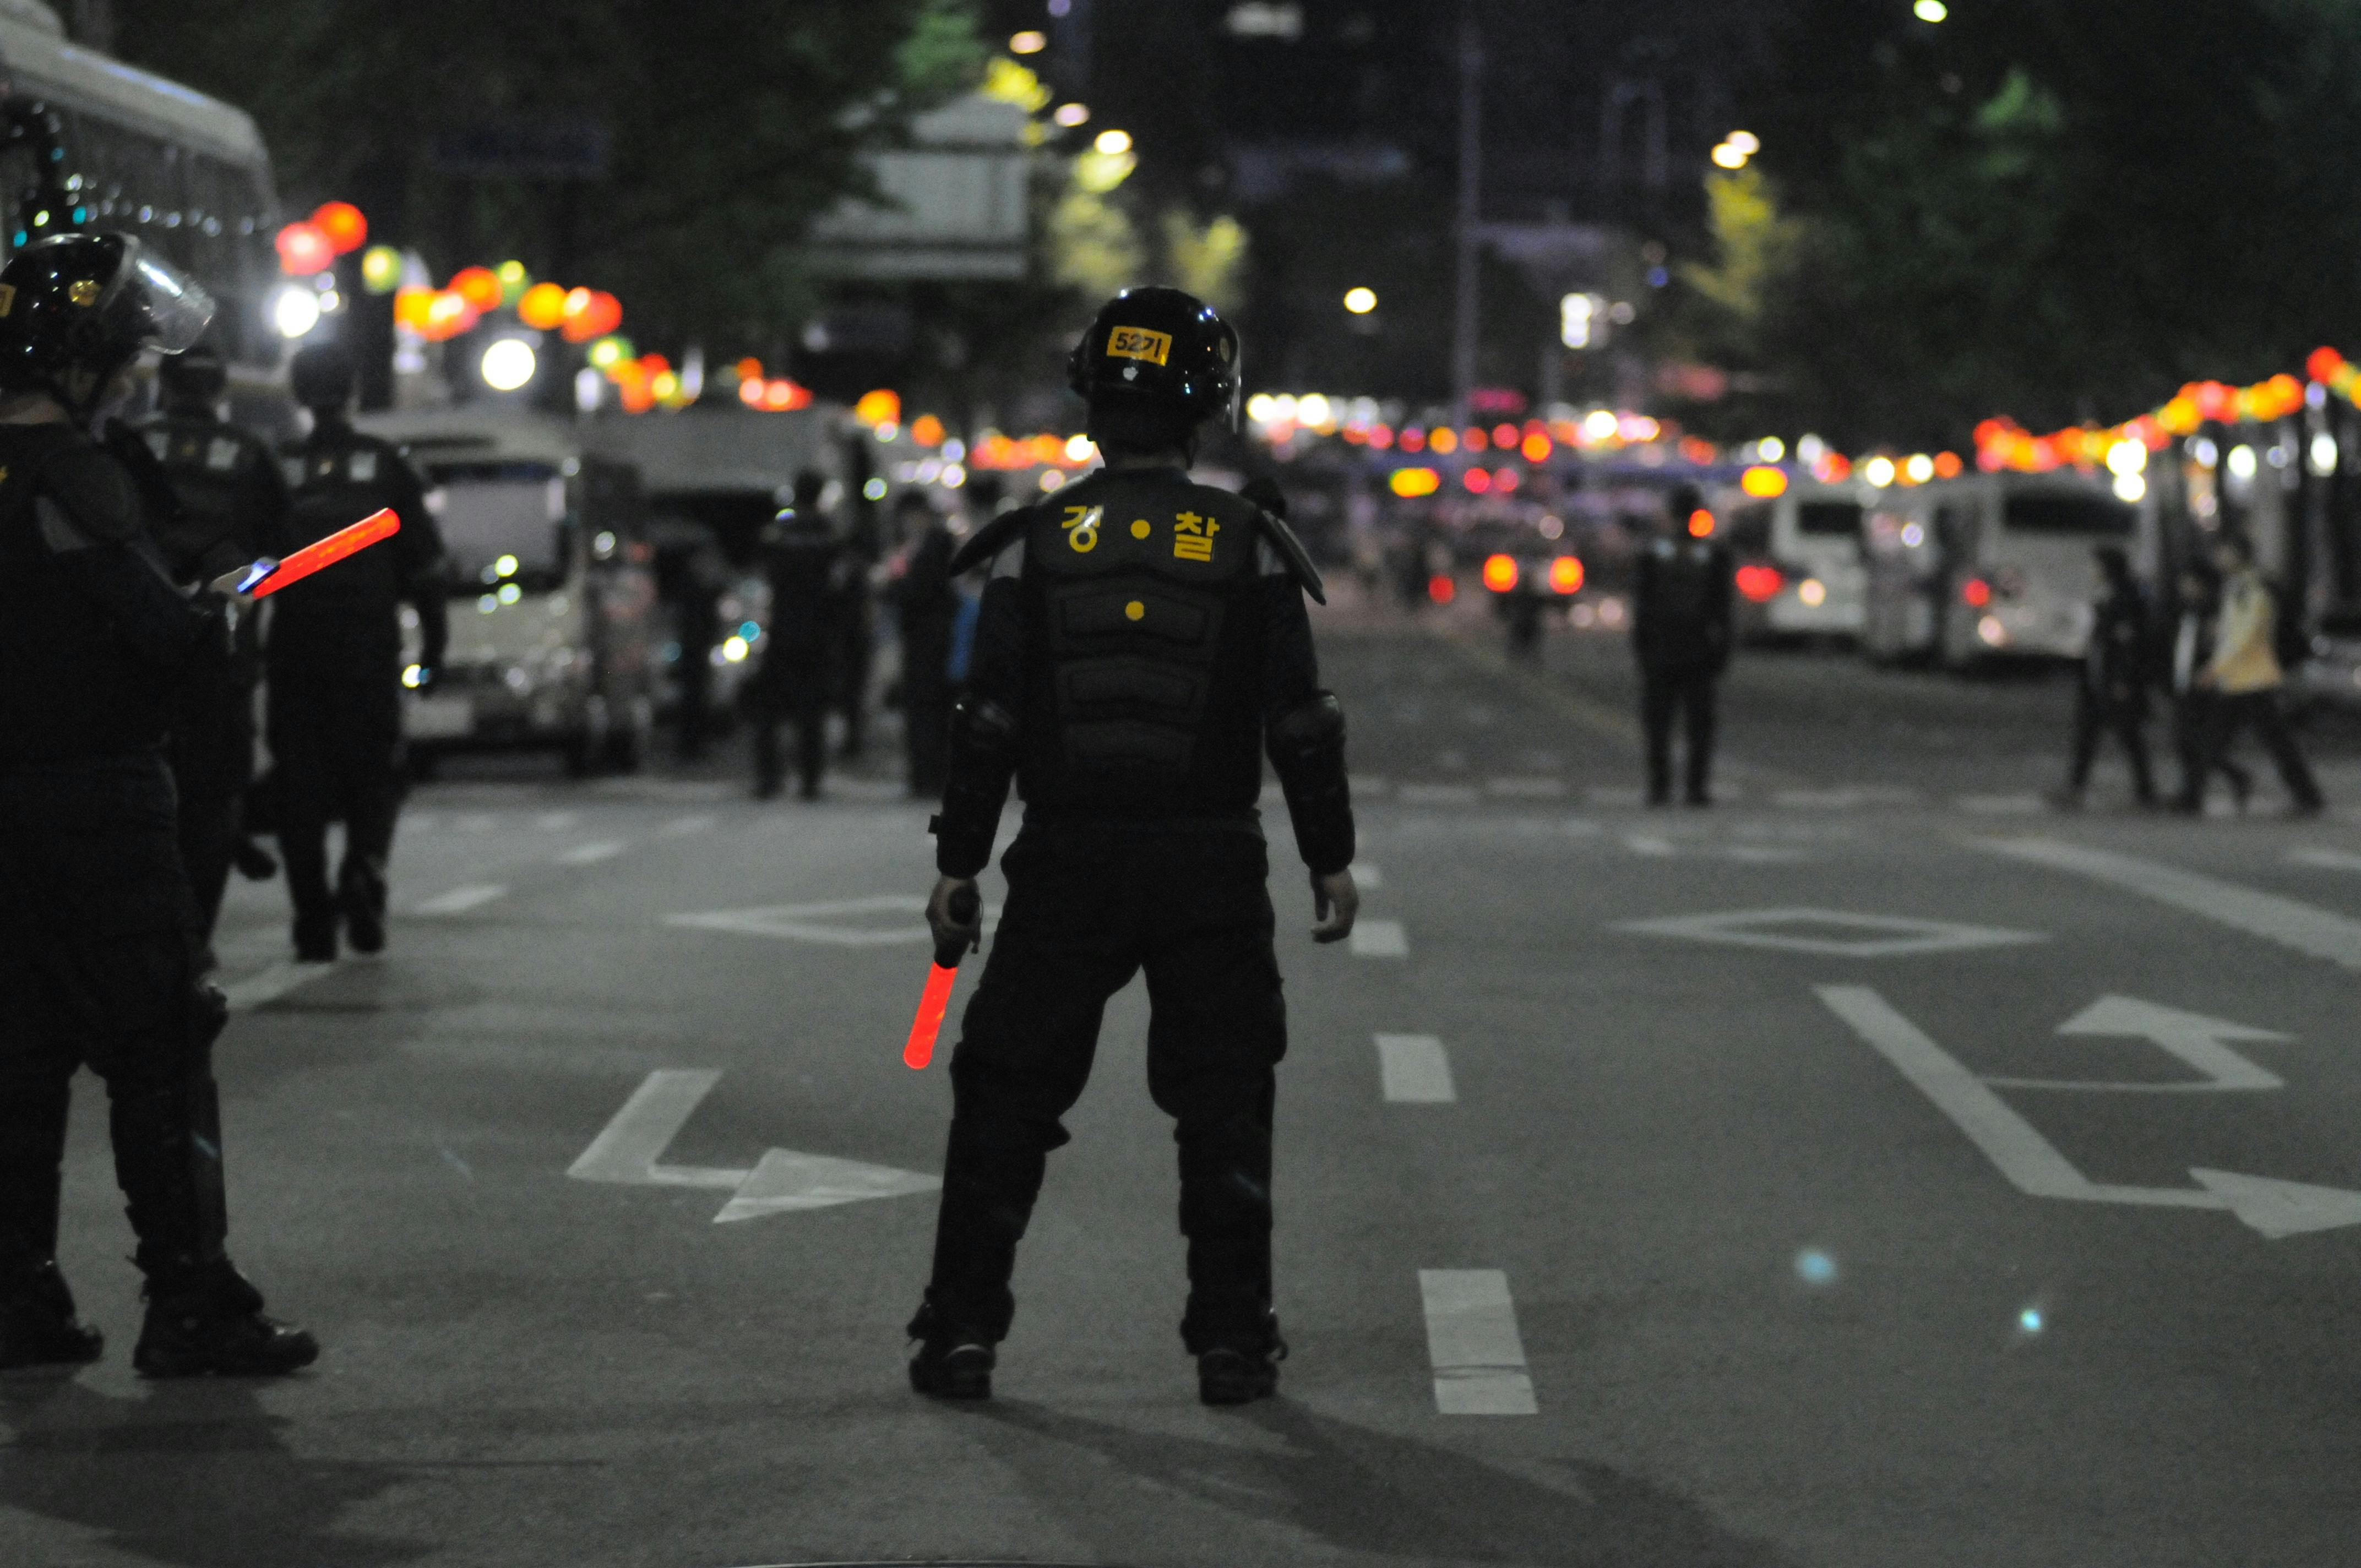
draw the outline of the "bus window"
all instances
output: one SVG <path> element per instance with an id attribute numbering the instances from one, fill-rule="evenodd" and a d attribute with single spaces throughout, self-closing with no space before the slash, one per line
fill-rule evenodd
<path id="1" fill-rule="evenodd" d="M 1798 528 L 1804 535 L 1813 537 L 1858 537 L 1861 532 L 1861 505 L 1850 501 L 1814 500 L 1802 502 L 1798 508 Z"/>
<path id="2" fill-rule="evenodd" d="M 2004 501 L 2005 528 L 2014 532 L 2039 535 L 2098 538 L 2128 538 L 2134 531 L 2136 514 L 2132 507 L 2099 495 L 2037 493 L 2009 495 Z"/>

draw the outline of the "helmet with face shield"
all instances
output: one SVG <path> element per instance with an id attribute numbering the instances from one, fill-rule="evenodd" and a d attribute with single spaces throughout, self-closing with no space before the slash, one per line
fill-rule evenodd
<path id="1" fill-rule="evenodd" d="M 0 389 L 10 392 L 48 391 L 78 419 L 88 418 L 104 400 L 115 378 L 146 348 L 174 356 L 196 345 L 214 313 L 214 302 L 203 287 L 134 236 L 112 233 L 74 233 L 41 239 L 15 253 L 0 269 Z"/>

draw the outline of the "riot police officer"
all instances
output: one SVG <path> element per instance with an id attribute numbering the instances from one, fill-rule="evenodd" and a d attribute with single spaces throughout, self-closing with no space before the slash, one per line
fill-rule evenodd
<path id="1" fill-rule="evenodd" d="M 260 558 L 290 554 L 287 492 L 273 454 L 264 439 L 226 421 L 219 409 L 226 389 L 226 370 L 216 351 L 203 344 L 163 361 L 158 371 L 163 411 L 137 427 L 137 444 L 124 455 L 146 464 L 165 489 L 151 531 L 176 581 L 192 588 Z M 260 676 L 259 619 L 244 615 L 234 625 L 231 658 L 208 663 L 184 681 L 173 720 L 170 750 L 182 852 L 208 938 L 216 923 L 231 864 L 247 844 L 242 802 L 252 777 L 255 692 Z"/>
<path id="2" fill-rule="evenodd" d="M 1714 520 L 1696 486 L 1683 483 L 1668 492 L 1661 533 L 1644 547 L 1637 565 L 1633 598 L 1633 646 L 1642 678 L 1649 805 L 1668 804 L 1672 782 L 1672 733 L 1676 713 L 1686 721 L 1685 797 L 1690 806 L 1708 806 L 1716 727 L 1717 685 L 1729 665 L 1734 641 L 1733 570 L 1728 550 L 1716 539 Z"/>
<path id="3" fill-rule="evenodd" d="M 143 347 L 185 351 L 213 313 L 203 291 L 128 236 L 71 234 L 29 245 L 0 269 L 0 1367 L 90 1362 L 102 1352 L 101 1335 L 81 1323 L 54 1257 L 69 1085 L 78 1065 L 89 1065 L 108 1086 L 111 1137 L 148 1304 L 133 1364 L 146 1376 L 288 1373 L 317 1356 L 312 1336 L 262 1315 L 260 1297 L 227 1259 L 218 1101 L 209 1056 L 227 1014 L 220 992 L 202 981 L 199 918 L 176 840 L 173 792 L 163 752 L 176 680 L 192 659 L 226 656 L 220 594 L 183 597 L 143 526 L 139 493 L 126 468 L 83 432 L 101 406 L 128 390 L 128 368 Z"/>
<path id="4" fill-rule="evenodd" d="M 752 721 L 756 797 L 769 800 L 778 795 L 785 776 L 778 733 L 782 722 L 794 723 L 801 798 L 818 798 L 824 766 L 827 714 L 842 641 L 840 614 L 857 564 L 819 504 L 826 482 L 821 475 L 807 469 L 794 481 L 794 505 L 779 512 L 762 536 L 759 548 L 771 593 L 769 641 L 762 664 L 744 696 Z"/>
<path id="5" fill-rule="evenodd" d="M 372 954 L 384 947 L 388 863 L 401 802 L 402 601 L 414 606 L 422 631 L 420 689 L 431 685 L 444 656 L 448 631 L 443 544 L 420 477 L 398 445 L 355 430 L 346 418 L 357 383 L 354 361 L 341 345 L 320 345 L 299 351 L 291 367 L 293 394 L 313 416 L 312 433 L 282 454 L 294 543 L 300 548 L 387 507 L 397 512 L 401 530 L 385 543 L 276 594 L 267 641 L 267 729 L 278 783 L 279 831 L 293 910 L 293 943 L 300 961 L 329 961 L 337 956 L 339 927 L 356 950 Z M 327 875 L 326 826 L 339 817 L 346 824 L 345 853 L 333 891 Z"/>
<path id="6" fill-rule="evenodd" d="M 1311 879 L 1321 941 L 1347 936 L 1357 908 L 1342 707 L 1320 686 L 1304 594 L 1320 592 L 1316 572 L 1282 521 L 1234 493 L 1194 484 L 1188 476 L 1201 422 L 1236 411 L 1238 336 L 1196 298 L 1170 289 L 1136 289 L 1110 302 L 1072 352 L 1069 371 L 1106 466 L 1039 504 L 1005 513 L 962 545 L 952 570 L 991 560 L 967 694 L 956 704 L 929 918 L 939 945 L 976 941 L 981 930 L 953 916 L 989 859 L 1012 776 L 1027 804 L 1023 828 L 1004 859 L 1009 896 L 950 1069 L 954 1103 L 930 1284 L 913 1322 L 912 1386 L 934 1397 L 983 1398 L 1014 1311 L 1010 1272 L 1063 1116 L 1083 1090 L 1106 1000 L 1144 968 L 1153 1011 L 1148 1041 L 1150 1095 L 1176 1122 L 1190 1293 L 1180 1329 L 1207 1404 L 1236 1404 L 1271 1393 L 1285 1350 L 1271 1300 L 1271 1119 L 1285 1025 L 1257 804 L 1265 749 L 1277 767 Z"/>

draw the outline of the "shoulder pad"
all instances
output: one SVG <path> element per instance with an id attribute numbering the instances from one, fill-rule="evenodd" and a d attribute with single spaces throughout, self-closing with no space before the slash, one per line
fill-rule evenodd
<path id="1" fill-rule="evenodd" d="M 75 522 L 94 537 L 114 541 L 129 540 L 139 535 L 142 513 L 136 482 L 116 457 L 86 440 L 76 440 L 50 455 L 40 470 L 41 488 L 70 512 Z"/>
<path id="2" fill-rule="evenodd" d="M 1325 606 L 1324 586 L 1316 568 L 1303 546 L 1284 521 L 1259 506 L 1254 509 L 1257 526 L 1266 541 L 1272 545 L 1301 587 L 1317 603 Z"/>
<path id="3" fill-rule="evenodd" d="M 957 576 L 997 556 L 1003 549 L 1021 537 L 1035 515 L 1037 508 L 1025 507 L 1014 509 L 996 517 L 962 542 L 953 553 L 947 569 L 951 576 Z"/>

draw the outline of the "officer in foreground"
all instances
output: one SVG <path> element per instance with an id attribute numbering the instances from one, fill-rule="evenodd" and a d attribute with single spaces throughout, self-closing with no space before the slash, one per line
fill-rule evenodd
<path id="1" fill-rule="evenodd" d="M 102 407 L 127 393 L 129 368 L 144 346 L 182 352 L 202 334 L 214 306 L 200 288 L 126 236 L 74 234 L 41 240 L 16 253 L 0 273 L 0 1368 L 93 1361 L 103 1338 L 80 1321 L 54 1257 L 70 1079 L 85 1063 L 106 1081 L 117 1180 L 126 1197 L 148 1303 L 133 1365 L 147 1376 L 289 1373 L 316 1358 L 313 1337 L 262 1315 L 260 1296 L 227 1259 L 219 1109 L 209 1054 L 227 1015 L 220 992 L 202 982 L 199 919 L 176 839 L 173 790 L 163 755 L 174 685 L 194 659 L 226 655 L 221 592 L 183 597 L 146 532 L 132 477 L 84 433 Z"/>
<path id="2" fill-rule="evenodd" d="M 1208 1404 L 1237 1404 L 1272 1393 L 1285 1350 L 1272 1305 L 1270 1183 L 1275 1071 L 1287 1043 L 1257 802 L 1266 746 L 1283 784 L 1324 943 L 1348 935 L 1357 908 L 1341 707 L 1321 688 L 1303 593 L 1320 594 L 1317 576 L 1284 523 L 1239 496 L 1190 482 L 1198 425 L 1237 408 L 1237 334 L 1198 299 L 1170 289 L 1137 289 L 1104 308 L 1069 362 L 1106 468 L 978 531 L 953 559 L 953 573 L 991 559 L 969 689 L 953 711 L 949 783 L 936 827 L 939 879 L 928 912 L 939 945 L 981 939 L 950 912 L 988 862 L 1012 775 L 1027 805 L 1023 828 L 1003 861 L 1010 893 L 950 1067 L 954 1102 L 931 1279 L 913 1322 L 912 1386 L 934 1397 L 983 1398 L 1014 1310 L 1010 1273 L 1052 1149 L 1068 1140 L 1060 1120 L 1084 1089 L 1106 1000 L 1145 968 L 1152 1010 L 1148 1048 L 1150 1095 L 1176 1121 L 1190 1294 L 1180 1329 Z"/>
<path id="3" fill-rule="evenodd" d="M 158 372 L 163 411 L 137 428 L 137 447 L 124 455 L 143 462 L 166 488 L 150 530 L 176 582 L 189 591 L 264 556 L 283 557 L 294 549 L 288 533 L 288 495 L 275 458 L 266 440 L 223 418 L 226 368 L 213 348 L 202 345 L 164 360 Z M 242 806 L 252 777 L 255 692 L 260 676 L 259 618 L 247 614 L 233 620 L 230 657 L 207 661 L 183 682 L 173 718 L 170 747 L 182 853 L 208 939 L 214 929 L 232 863 L 248 847 Z"/>
<path id="4" fill-rule="evenodd" d="M 1681 483 L 1669 491 L 1662 532 L 1644 548 L 1638 561 L 1633 599 L 1633 645 L 1642 682 L 1642 709 L 1646 743 L 1648 804 L 1662 806 L 1671 801 L 1672 735 L 1676 714 L 1685 721 L 1685 798 L 1691 806 L 1709 806 L 1719 681 L 1727 670 L 1734 643 L 1733 572 L 1730 553 L 1714 536 L 1715 521 L 1696 486 Z"/>
<path id="5" fill-rule="evenodd" d="M 291 365 L 292 391 L 313 418 L 312 433 L 282 454 L 291 496 L 291 540 L 299 549 L 387 507 L 398 514 L 401 531 L 384 543 L 276 594 L 267 645 L 267 729 L 279 789 L 279 832 L 293 910 L 293 942 L 298 960 L 325 962 L 337 958 L 339 932 L 362 954 L 380 951 L 386 942 L 387 869 L 401 797 L 402 602 L 414 606 L 422 631 L 420 690 L 431 685 L 447 642 L 447 596 L 441 534 L 426 506 L 423 481 L 397 445 L 355 430 L 347 418 L 357 385 L 355 362 L 341 345 L 321 345 L 299 351 Z M 333 890 L 327 874 L 326 832 L 337 818 L 346 825 L 343 859 Z"/>
<path id="6" fill-rule="evenodd" d="M 763 800 L 777 796 L 785 773 L 777 733 L 783 722 L 794 724 L 801 798 L 817 799 L 826 762 L 825 739 L 832 678 L 841 641 L 840 613 L 855 564 L 820 503 L 826 478 L 807 469 L 794 480 L 793 506 L 780 512 L 761 536 L 760 551 L 771 594 L 769 637 L 762 665 L 743 696 L 753 721 L 754 794 Z"/>

